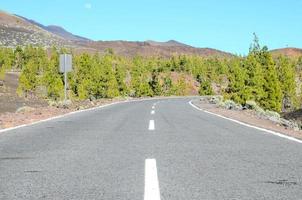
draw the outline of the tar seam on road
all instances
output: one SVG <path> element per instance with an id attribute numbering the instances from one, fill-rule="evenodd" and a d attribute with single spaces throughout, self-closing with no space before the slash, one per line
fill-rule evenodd
<path id="1" fill-rule="evenodd" d="M 221 115 L 204 110 L 194 105 L 191 99 L 191 101 L 188 102 L 192 107 L 198 110 L 205 112 L 205 113 L 213 115 L 230 121 L 237 123 L 244 126 L 252 128 L 265 132 L 272 134 L 279 137 L 283 138 L 300 143 L 302 143 L 302 140 L 297 139 L 293 137 L 287 136 L 281 133 L 280 133 L 270 130 L 263 128 L 262 128 L 245 123 L 237 120 L 226 117 Z"/>
<path id="2" fill-rule="evenodd" d="M 158 177 L 157 172 L 156 160 L 154 159 L 146 159 L 145 162 L 145 181 L 144 196 L 144 200 L 160 200 L 160 194 Z"/>
<path id="3" fill-rule="evenodd" d="M 154 130 L 155 129 L 155 125 L 154 120 L 150 120 L 149 123 L 149 128 L 147 129 L 151 130 Z"/>

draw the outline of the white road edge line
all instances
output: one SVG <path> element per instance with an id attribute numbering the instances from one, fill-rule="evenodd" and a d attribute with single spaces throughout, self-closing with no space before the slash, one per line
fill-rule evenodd
<path id="1" fill-rule="evenodd" d="M 296 138 L 288 136 L 278 132 L 273 131 L 268 129 L 262 128 L 252 125 L 246 123 L 233 119 L 227 117 L 214 113 L 204 110 L 196 106 L 192 103 L 192 99 L 190 102 L 188 102 L 190 105 L 196 109 L 209 114 L 225 119 L 239 124 L 244 126 L 252 128 L 265 132 L 272 134 L 279 137 L 283 138 L 300 143 L 302 143 L 302 140 L 300 140 Z"/>
<path id="2" fill-rule="evenodd" d="M 149 128 L 147 129 L 151 130 L 154 130 L 155 129 L 155 125 L 154 120 L 150 120 L 149 123 Z"/>
<path id="3" fill-rule="evenodd" d="M 155 114 L 155 110 L 152 110 L 151 113 L 151 115 L 154 115 Z"/>
<path id="4" fill-rule="evenodd" d="M 99 106 L 87 109 L 76 111 L 70 112 L 65 114 L 52 117 L 41 120 L 34 122 L 20 125 L 8 128 L 2 129 L 0 129 L 0 133 L 2 133 L 17 129 L 21 128 L 35 125 L 41 123 L 57 119 L 65 117 L 71 115 L 83 112 L 95 110 L 99 109 L 113 105 L 127 103 L 135 102 L 148 101 L 158 100 L 167 99 L 177 99 L 180 97 L 163 97 L 161 98 L 154 98 L 146 99 L 130 100 L 126 100 L 118 102 L 115 102 Z"/>
<path id="5" fill-rule="evenodd" d="M 145 162 L 145 181 L 144 196 L 144 200 L 160 200 L 160 194 L 158 177 L 157 172 L 156 160 L 154 159 L 146 159 Z"/>

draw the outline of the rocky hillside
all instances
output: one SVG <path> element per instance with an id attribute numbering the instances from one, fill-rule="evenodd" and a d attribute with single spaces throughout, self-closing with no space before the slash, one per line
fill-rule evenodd
<path id="1" fill-rule="evenodd" d="M 0 11 L 0 45 L 10 47 L 14 47 L 18 45 L 22 46 L 31 44 L 34 45 L 40 45 L 45 47 L 49 47 L 54 45 L 57 46 L 75 46 L 71 42 L 57 35 L 43 29 L 35 24 L 15 15 L 13 15 Z"/>

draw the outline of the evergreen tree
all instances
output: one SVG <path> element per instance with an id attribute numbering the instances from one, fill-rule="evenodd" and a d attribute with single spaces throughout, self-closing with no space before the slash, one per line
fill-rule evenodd
<path id="1" fill-rule="evenodd" d="M 14 52 L 14 68 L 18 70 L 21 70 L 23 66 L 24 62 L 24 58 L 25 60 L 23 50 L 20 46 L 17 46 Z"/>
<path id="2" fill-rule="evenodd" d="M 241 64 L 240 60 L 233 60 L 229 65 L 229 74 L 228 78 L 229 82 L 225 95 L 226 97 L 231 99 L 236 102 L 241 104 L 245 104 L 246 100 L 249 100 L 250 96 L 248 93 L 247 88 L 245 83 L 247 78 L 247 74 L 246 69 L 241 66 Z"/>
<path id="3" fill-rule="evenodd" d="M 4 80 L 5 74 L 5 72 L 11 69 L 13 64 L 14 57 L 12 49 L 6 48 L 0 48 L 0 80 Z"/>
<path id="4" fill-rule="evenodd" d="M 33 94 L 35 90 L 39 83 L 38 74 L 38 67 L 34 60 L 29 60 L 25 65 L 22 70 L 22 72 L 19 79 L 19 85 L 17 91 L 17 93 L 21 96 L 23 96 L 27 97 L 29 94 Z"/>
<path id="5" fill-rule="evenodd" d="M 162 95 L 162 87 L 160 83 L 159 74 L 155 71 L 153 71 L 152 74 L 152 78 L 150 84 L 152 90 L 155 96 L 159 96 Z"/>
<path id="6" fill-rule="evenodd" d="M 187 87 L 186 80 L 184 75 L 181 75 L 178 79 L 176 84 L 172 87 L 174 87 L 173 91 L 174 89 L 174 94 L 178 96 L 185 96 L 187 93 L 188 88 Z"/>
<path id="7" fill-rule="evenodd" d="M 168 96 L 173 94 L 172 87 L 173 89 L 173 85 L 172 80 L 170 74 L 168 74 L 164 77 L 163 82 L 163 95 Z"/>
<path id="8" fill-rule="evenodd" d="M 47 92 L 47 96 L 52 99 L 57 100 L 63 97 L 63 93 L 64 89 L 63 81 L 58 69 L 59 69 L 59 56 L 57 52 L 56 48 L 52 48 L 51 53 L 51 57 L 49 63 L 46 65 L 45 66 L 44 73 L 42 79 L 42 83 L 45 87 L 46 85 Z"/>
<path id="9" fill-rule="evenodd" d="M 283 111 L 291 110 L 296 104 L 297 106 L 296 91 L 295 72 L 294 66 L 290 61 L 289 59 L 283 56 L 279 56 L 277 59 L 277 70 L 282 92 L 282 97 L 283 97 L 282 101 L 282 105 Z"/>
<path id="10" fill-rule="evenodd" d="M 203 80 L 200 82 L 199 95 L 203 96 L 206 95 L 212 95 L 214 94 L 211 84 L 212 83 L 208 80 Z"/>
<path id="11" fill-rule="evenodd" d="M 118 64 L 120 65 L 116 67 L 116 71 L 115 75 L 118 86 L 119 94 L 122 96 L 127 96 L 129 92 L 128 89 L 127 85 L 126 84 L 126 78 L 127 72 L 125 66 L 121 66 L 121 64 Z"/>
<path id="12" fill-rule="evenodd" d="M 244 61 L 243 64 L 247 76 L 245 77 L 245 81 L 246 91 L 245 89 L 246 94 L 245 95 L 247 100 L 253 100 L 260 103 L 265 96 L 264 87 L 264 77 L 263 68 L 261 64 L 257 61 L 257 53 L 255 52 L 250 52 L 250 53 Z"/>
<path id="13" fill-rule="evenodd" d="M 265 80 L 264 85 L 264 91 L 266 94 L 265 98 L 262 99 L 260 103 L 265 109 L 273 110 L 274 111 L 279 112 L 281 111 L 282 97 L 282 92 L 281 90 L 277 72 L 275 64 L 271 55 L 267 50 L 267 48 L 263 48 L 260 55 L 260 59 L 262 64 L 264 68 L 264 75 L 265 73 L 264 80 Z"/>

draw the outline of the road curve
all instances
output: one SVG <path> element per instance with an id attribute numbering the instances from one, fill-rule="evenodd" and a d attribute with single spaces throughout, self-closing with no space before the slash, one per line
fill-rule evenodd
<path id="1" fill-rule="evenodd" d="M 199 111 L 188 104 L 189 98 L 176 99 L 152 100 L 118 104 L 94 110 L 79 113 L 26 127 L 13 130 L 0 134 L 0 200 L 26 199 L 30 200 L 43 199 L 95 199 L 116 200 L 120 199 L 139 200 L 145 199 L 180 200 L 220 199 L 295 200 L 302 199 L 302 145 L 298 143 L 251 128 Z"/>

